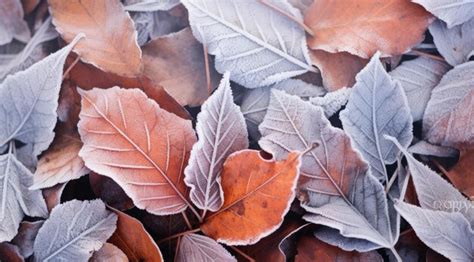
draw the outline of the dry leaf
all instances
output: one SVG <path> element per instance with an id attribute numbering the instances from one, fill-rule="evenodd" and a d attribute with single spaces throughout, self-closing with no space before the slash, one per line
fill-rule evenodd
<path id="1" fill-rule="evenodd" d="M 62 184 L 58 184 L 50 188 L 43 189 L 42 192 L 44 199 L 45 199 L 47 208 L 49 213 L 51 213 L 52 209 L 58 205 L 60 204 L 62 194 L 67 184 L 68 183 L 64 183 Z"/>
<path id="2" fill-rule="evenodd" d="M 463 150 L 460 152 L 460 156 L 459 160 L 455 166 L 450 170 L 446 174 L 451 182 L 452 182 L 454 186 L 472 200 L 474 200 L 474 151 L 472 148 L 469 150 Z"/>
<path id="3" fill-rule="evenodd" d="M 202 235 L 194 234 L 187 234 L 182 237 L 176 259 L 176 261 L 180 262 L 195 261 L 210 262 L 215 261 L 230 262 L 237 261 L 226 249 L 214 240 L 208 237 Z"/>
<path id="4" fill-rule="evenodd" d="M 23 257 L 27 258 L 33 254 L 33 249 L 34 241 L 36 237 L 39 230 L 43 224 L 44 220 L 40 220 L 35 222 L 29 222 L 25 221 L 20 223 L 20 227 L 16 236 L 12 239 L 11 243 L 17 245 L 20 253 Z"/>
<path id="5" fill-rule="evenodd" d="M 281 225 L 284 216 L 288 211 L 295 194 L 296 182 L 299 176 L 300 154 L 295 152 L 289 153 L 287 159 L 280 161 L 263 159 L 259 151 L 249 150 L 243 150 L 230 155 L 224 164 L 221 181 L 225 196 L 224 203 L 221 209 L 215 213 L 209 214 L 201 228 L 204 233 L 222 243 L 230 245 L 246 245 L 253 244 L 276 230 Z"/>
<path id="6" fill-rule="evenodd" d="M 305 14 L 305 22 L 314 32 L 315 36 L 308 39 L 308 44 L 311 49 L 319 49 L 333 53 L 345 51 L 366 59 L 372 57 L 378 50 L 385 56 L 389 56 L 403 54 L 423 40 L 423 35 L 429 24 L 433 21 L 433 17 L 420 6 L 405 0 L 395 0 L 391 1 L 381 0 L 360 0 L 356 1 L 334 0 L 315 0 Z"/>
<path id="7" fill-rule="evenodd" d="M 89 261 L 92 262 L 127 262 L 129 261 L 127 257 L 124 253 L 124 252 L 112 244 L 108 243 L 105 243 L 98 251 L 94 252 L 93 256 L 91 257 Z"/>
<path id="8" fill-rule="evenodd" d="M 20 0 L 2 0 L 0 7 L 0 45 L 9 44 L 14 38 L 22 42 L 27 42 L 30 38 L 30 32 L 27 23 L 23 19 L 24 14 Z"/>
<path id="9" fill-rule="evenodd" d="M 24 258 L 20 253 L 20 251 L 18 247 L 8 242 L 3 242 L 1 243 L 0 244 L 0 257 L 3 260 L 10 262 L 24 262 Z"/>

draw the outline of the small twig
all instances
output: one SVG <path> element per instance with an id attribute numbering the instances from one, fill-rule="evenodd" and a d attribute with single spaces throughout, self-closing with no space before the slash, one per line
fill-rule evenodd
<path id="1" fill-rule="evenodd" d="M 67 68 L 62 77 L 63 81 L 65 78 L 70 72 L 73 68 L 79 61 L 80 57 L 78 55 L 71 65 Z"/>
<path id="2" fill-rule="evenodd" d="M 208 95 L 210 96 L 212 92 L 212 85 L 211 81 L 210 72 L 209 62 L 207 46 L 204 43 L 203 45 L 203 49 L 205 65 L 206 81 L 207 85 Z"/>
<path id="3" fill-rule="evenodd" d="M 202 230 L 199 228 L 194 229 L 190 230 L 175 234 L 171 236 L 165 238 L 157 242 L 158 246 L 159 245 L 165 242 L 173 239 L 182 236 L 193 233 L 196 233 Z"/>
<path id="4" fill-rule="evenodd" d="M 185 220 L 186 226 L 187 224 L 188 229 L 192 229 L 192 226 L 188 218 L 186 213 L 184 212 L 186 211 L 181 212 L 182 215 L 184 220 Z"/>
<path id="5" fill-rule="evenodd" d="M 449 172 L 436 160 L 432 159 L 431 160 L 434 164 L 443 174 L 444 175 L 449 178 L 450 176 Z"/>
<path id="6" fill-rule="evenodd" d="M 208 210 L 204 209 L 201 216 L 201 219 L 204 220 L 207 213 L 207 211 Z"/>
<path id="7" fill-rule="evenodd" d="M 398 173 L 400 172 L 401 163 L 401 159 L 399 157 L 397 160 L 397 168 L 392 176 L 388 182 L 386 186 L 385 193 L 388 193 L 390 189 L 394 183 L 397 177 L 398 177 Z"/>
<path id="8" fill-rule="evenodd" d="M 227 246 L 236 252 L 240 255 L 247 259 L 247 260 L 251 262 L 255 262 L 255 259 L 254 259 L 248 255 L 246 254 L 242 251 L 236 247 L 232 246 Z"/>
<path id="9" fill-rule="evenodd" d="M 312 36 L 314 36 L 314 32 L 306 25 L 301 21 L 285 12 L 278 7 L 270 3 L 265 0 L 259 0 L 261 3 L 269 7 L 270 8 L 295 22 L 305 30 L 305 32 Z"/>
<path id="10" fill-rule="evenodd" d="M 175 251 L 174 261 L 178 261 L 175 259 L 177 258 L 180 247 L 181 237 L 178 237 L 177 242 L 176 248 Z"/>
<path id="11" fill-rule="evenodd" d="M 440 61 L 445 62 L 445 59 L 439 56 L 427 53 L 422 51 L 417 50 L 413 50 L 408 54 L 412 53 L 411 54 L 419 56 L 426 57 L 436 60 Z"/>

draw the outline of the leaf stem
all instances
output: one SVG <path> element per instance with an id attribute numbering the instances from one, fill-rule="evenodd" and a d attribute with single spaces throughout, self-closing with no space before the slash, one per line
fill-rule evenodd
<path id="1" fill-rule="evenodd" d="M 232 246 L 227 246 L 237 253 L 248 260 L 249 261 L 251 262 L 255 262 L 255 259 L 254 259 L 236 247 Z"/>
<path id="2" fill-rule="evenodd" d="M 413 50 L 408 53 L 409 54 L 410 54 L 418 56 L 430 58 L 438 61 L 445 62 L 446 62 L 445 59 L 439 56 L 427 53 L 422 51 L 417 50 Z"/>
<path id="3" fill-rule="evenodd" d="M 397 262 L 401 262 L 403 261 L 402 259 L 395 248 L 394 247 L 390 247 L 391 252 L 392 252 L 395 257 L 397 261 Z"/>
<path id="4" fill-rule="evenodd" d="M 395 181 L 398 176 L 399 171 L 400 173 L 401 161 L 399 157 L 397 160 L 397 168 L 396 170 L 390 179 L 387 183 L 385 191 L 385 193 L 388 193 L 390 189 L 393 185 Z"/>
<path id="5" fill-rule="evenodd" d="M 206 79 L 208 94 L 210 96 L 212 92 L 212 86 L 210 74 L 209 60 L 208 55 L 208 50 L 206 45 L 204 44 L 203 43 L 203 48 L 205 67 Z"/>
<path id="6" fill-rule="evenodd" d="M 186 231 L 172 235 L 161 240 L 157 242 L 157 245 L 159 245 L 165 242 L 188 234 L 200 232 L 202 230 L 199 228 L 195 228 L 197 229 L 194 229 Z"/>
<path id="7" fill-rule="evenodd" d="M 305 32 L 312 36 L 314 36 L 315 35 L 313 31 L 306 25 L 303 22 L 289 14 L 285 12 L 278 7 L 274 5 L 271 3 L 267 2 L 267 0 L 259 0 L 261 3 L 267 6 L 273 10 L 290 19 L 295 22 L 301 27 L 305 30 Z"/>
<path id="8" fill-rule="evenodd" d="M 186 226 L 187 224 L 188 229 L 192 229 L 192 226 L 189 220 L 185 211 L 181 212 L 182 215 L 184 220 L 185 220 Z"/>
<path id="9" fill-rule="evenodd" d="M 204 211 L 203 209 L 203 212 L 201 216 L 201 218 L 203 221 L 205 217 L 207 213 L 207 212 L 206 208 Z"/>
<path id="10" fill-rule="evenodd" d="M 65 78 L 70 72 L 73 68 L 79 61 L 80 57 L 79 56 L 79 54 L 76 58 L 71 64 L 65 71 L 63 74 L 62 79 L 64 80 Z"/>

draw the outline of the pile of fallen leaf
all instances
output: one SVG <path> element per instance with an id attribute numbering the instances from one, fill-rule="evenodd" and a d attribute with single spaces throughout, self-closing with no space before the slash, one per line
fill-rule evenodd
<path id="1" fill-rule="evenodd" d="M 474 85 L 474 18 L 474 2 L 468 0 L 75 0 L 1 0 L 0 9 L 0 261 L 399 261 L 474 261 Z"/>

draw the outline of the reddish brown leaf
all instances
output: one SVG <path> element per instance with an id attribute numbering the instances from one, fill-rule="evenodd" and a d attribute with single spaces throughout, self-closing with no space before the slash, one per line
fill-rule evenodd
<path id="1" fill-rule="evenodd" d="M 311 49 L 319 49 L 334 53 L 345 51 L 363 58 L 369 58 L 379 50 L 385 56 L 402 54 L 423 40 L 423 35 L 429 24 L 433 21 L 433 17 L 422 7 L 407 0 L 360 0 L 356 1 L 336 0 L 315 0 L 305 15 L 305 22 L 313 31 L 315 36 L 308 39 L 308 44 Z"/>
<path id="2" fill-rule="evenodd" d="M 89 180 L 91 188 L 95 195 L 103 200 L 108 205 L 117 209 L 123 211 L 130 209 L 134 207 L 133 202 L 126 194 L 122 188 L 112 179 L 108 177 L 99 175 L 93 172 L 89 173 Z"/>
<path id="3" fill-rule="evenodd" d="M 42 193 L 47 205 L 48 212 L 51 213 L 52 209 L 56 206 L 60 204 L 61 196 L 65 188 L 67 183 L 62 183 L 64 184 L 58 184 L 50 188 L 49 188 L 42 190 Z"/>
<path id="4" fill-rule="evenodd" d="M 0 244 L 0 257 L 2 261 L 15 262 L 24 262 L 24 258 L 21 256 L 19 248 L 16 246 L 7 242 L 3 242 L 1 243 Z"/>
<path id="5" fill-rule="evenodd" d="M 455 187 L 469 198 L 474 199 L 474 150 L 461 150 L 460 154 L 460 158 L 457 164 L 450 170 L 446 174 Z"/>
<path id="6" fill-rule="evenodd" d="M 48 0 L 50 11 L 53 17 L 53 23 L 64 40 L 69 43 L 78 34 L 82 32 L 86 34 L 86 38 L 77 45 L 73 50 L 80 56 L 83 61 L 93 64 L 105 71 L 115 73 L 123 76 L 132 77 L 141 75 L 142 68 L 141 61 L 141 51 L 137 42 L 137 34 L 134 27 L 134 24 L 127 12 L 123 10 L 123 6 L 119 0 L 98 1 L 94 0 Z"/>
<path id="7" fill-rule="evenodd" d="M 157 104 L 138 89 L 122 89 L 115 87 L 107 89 L 93 89 L 89 91 L 80 91 L 82 98 L 82 106 L 78 128 L 84 145 L 79 154 L 85 162 L 87 167 L 99 174 L 110 177 L 121 186 L 137 207 L 159 215 L 175 214 L 185 210 L 190 204 L 186 197 L 186 188 L 182 178 L 184 168 L 187 162 L 192 145 L 197 141 L 190 121 L 182 119 L 160 108 Z"/>
<path id="8" fill-rule="evenodd" d="M 284 216 L 288 211 L 295 194 L 295 187 L 299 174 L 300 154 L 295 152 L 290 153 L 286 160 L 280 161 L 262 159 L 260 151 L 250 150 L 242 150 L 229 156 L 224 164 L 222 174 L 222 186 L 225 198 L 222 208 L 209 216 L 201 227 L 204 233 L 220 242 L 230 245 L 244 245 L 253 244 L 274 231 L 281 225 Z"/>
<path id="9" fill-rule="evenodd" d="M 40 2 L 40 0 L 21 0 L 21 4 L 22 2 L 24 12 L 26 15 L 31 13 L 36 7 Z"/>

